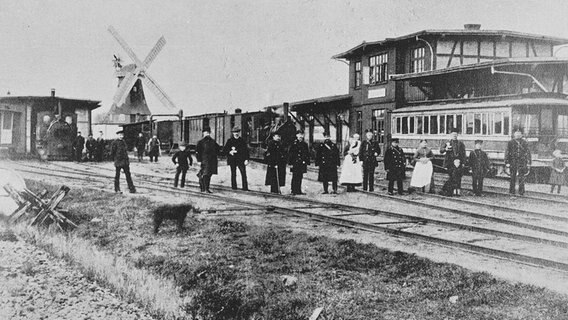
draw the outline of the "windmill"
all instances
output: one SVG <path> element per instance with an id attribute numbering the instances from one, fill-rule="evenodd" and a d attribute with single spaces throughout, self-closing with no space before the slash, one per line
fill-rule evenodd
<path id="1" fill-rule="evenodd" d="M 161 37 L 143 61 L 139 59 L 130 47 L 112 26 L 109 26 L 108 30 L 132 60 L 133 64 L 123 65 L 119 56 L 115 55 L 113 60 L 118 80 L 118 87 L 113 98 L 113 104 L 108 115 L 120 114 L 129 115 L 150 115 L 151 113 L 146 103 L 142 83 L 153 92 L 161 103 L 169 110 L 177 110 L 174 104 L 164 91 L 160 88 L 156 82 L 147 72 L 147 70 L 166 43 L 165 38 Z"/>

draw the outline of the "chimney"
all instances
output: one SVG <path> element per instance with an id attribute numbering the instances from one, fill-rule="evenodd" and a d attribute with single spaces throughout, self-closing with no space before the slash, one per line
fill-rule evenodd
<path id="1" fill-rule="evenodd" d="M 238 108 L 235 109 L 235 114 L 239 114 L 242 113 L 242 109 Z"/>
<path id="2" fill-rule="evenodd" d="M 481 24 L 464 24 L 464 29 L 467 30 L 480 30 L 481 26 Z"/>
<path id="3" fill-rule="evenodd" d="M 52 88 L 51 91 L 51 97 L 55 97 L 55 88 Z"/>

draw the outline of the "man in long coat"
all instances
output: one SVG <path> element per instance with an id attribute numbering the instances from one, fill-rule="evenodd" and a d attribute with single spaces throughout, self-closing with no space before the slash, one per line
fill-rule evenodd
<path id="1" fill-rule="evenodd" d="M 265 161 L 267 165 L 267 170 L 265 180 L 265 185 L 271 185 L 271 193 L 280 193 L 280 187 L 285 186 L 286 168 L 286 153 L 280 139 L 280 133 L 273 133 L 272 140 L 269 140 L 267 144 L 267 150 L 265 153 Z"/>
<path id="2" fill-rule="evenodd" d="M 130 171 L 129 166 L 129 161 L 126 142 L 123 140 L 124 136 L 123 131 L 117 131 L 117 139 L 112 142 L 111 147 L 111 157 L 114 161 L 115 169 L 115 177 L 114 182 L 115 192 L 121 193 L 119 180 L 121 170 L 123 170 L 126 178 L 130 193 L 135 193 L 136 191 L 132 180 Z"/>
<path id="3" fill-rule="evenodd" d="M 340 165 L 340 153 L 335 143 L 332 142 L 330 138 L 330 133 L 326 131 L 324 134 L 324 142 L 317 147 L 315 165 L 319 167 L 318 180 L 323 183 L 324 194 L 328 194 L 328 190 L 329 182 L 332 182 L 333 195 L 337 193 L 338 185 L 338 178 L 337 169 Z"/>
<path id="4" fill-rule="evenodd" d="M 100 162 L 104 160 L 105 146 L 106 145 L 102 131 L 99 131 L 99 135 L 96 140 L 96 161 Z"/>
<path id="5" fill-rule="evenodd" d="M 77 131 L 77 136 L 74 141 L 72 145 L 74 152 L 74 160 L 77 162 L 81 162 L 82 158 L 82 152 L 85 144 L 85 140 L 80 131 Z"/>
<path id="6" fill-rule="evenodd" d="M 230 167 L 231 171 L 231 186 L 233 190 L 237 190 L 237 181 L 236 177 L 238 168 L 240 172 L 242 180 L 242 187 L 243 191 L 248 191 L 248 184 L 246 170 L 249 160 L 249 150 L 246 142 L 240 135 L 241 127 L 235 126 L 232 130 L 232 137 L 227 140 L 223 149 L 223 154 L 225 154 L 227 158 L 227 163 Z"/>
<path id="7" fill-rule="evenodd" d="M 458 130 L 454 128 L 451 132 L 450 136 L 450 140 L 443 143 L 440 149 L 440 154 L 445 154 L 443 166 L 447 171 L 452 166 L 455 159 L 459 159 L 461 164 L 465 166 L 466 164 L 466 148 L 464 143 L 458 140 Z M 461 195 L 461 181 L 460 179 L 457 189 L 457 195 Z"/>
<path id="8" fill-rule="evenodd" d="M 394 183 L 396 180 L 397 184 L 398 194 L 401 195 L 403 194 L 403 180 L 405 177 L 406 160 L 405 158 L 404 151 L 398 146 L 399 140 L 398 138 L 393 138 L 390 146 L 385 153 L 384 162 L 384 166 L 387 173 L 387 180 L 389 180 L 388 189 L 389 195 L 393 195 L 393 189 Z"/>
<path id="9" fill-rule="evenodd" d="M 530 172 L 531 160 L 532 162 L 531 155 L 527 141 L 522 138 L 522 133 L 520 129 L 514 131 L 514 139 L 508 142 L 506 151 L 505 152 L 505 166 L 510 169 L 510 194 L 515 195 L 515 187 L 517 175 L 519 179 L 519 187 L 518 191 L 520 196 L 524 195 L 525 189 L 525 182 L 526 176 Z"/>
<path id="10" fill-rule="evenodd" d="M 366 131 L 366 139 L 362 143 L 360 149 L 359 155 L 359 159 L 363 162 L 363 190 L 368 190 L 372 192 L 374 191 L 374 177 L 375 169 L 378 165 L 377 158 L 381 151 L 379 146 L 377 142 L 373 140 L 373 131 Z"/>
<path id="11" fill-rule="evenodd" d="M 87 157 L 89 161 L 94 161 L 96 156 L 97 143 L 92 134 L 89 134 L 85 146 L 86 144 Z"/>
<path id="12" fill-rule="evenodd" d="M 210 128 L 206 127 L 202 129 L 203 138 L 196 144 L 196 159 L 201 168 L 198 174 L 201 190 L 203 192 L 212 193 L 210 190 L 210 184 L 211 176 L 218 173 L 218 162 L 217 158 L 220 148 L 220 147 L 210 135 Z"/>
<path id="13" fill-rule="evenodd" d="M 469 165 L 471 169 L 472 175 L 472 184 L 474 195 L 481 196 L 483 188 L 483 183 L 485 175 L 489 172 L 490 168 L 490 162 L 488 158 L 487 153 L 481 150 L 483 144 L 483 140 L 475 140 L 475 149 L 469 153 Z"/>
<path id="14" fill-rule="evenodd" d="M 150 140 L 148 143 L 148 154 L 150 158 L 150 162 L 154 162 L 152 161 L 158 162 L 158 158 L 160 153 L 160 141 L 155 134 Z"/>
<path id="15" fill-rule="evenodd" d="M 144 133 L 140 132 L 136 140 L 136 145 L 138 160 L 140 163 L 143 159 L 144 153 L 146 146 L 146 139 L 143 134 Z"/>
<path id="16" fill-rule="evenodd" d="M 310 158 L 309 149 L 307 144 L 304 140 L 304 134 L 302 130 L 298 130 L 296 134 L 296 138 L 290 147 L 289 152 L 288 159 L 288 163 L 291 167 L 290 171 L 292 172 L 291 191 L 292 195 L 299 195 L 304 194 L 301 187 L 303 176 L 303 174 L 307 172 L 307 167 L 310 163 Z"/>

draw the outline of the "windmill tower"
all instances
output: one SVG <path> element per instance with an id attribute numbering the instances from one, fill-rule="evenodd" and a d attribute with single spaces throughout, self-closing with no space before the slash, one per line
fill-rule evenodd
<path id="1" fill-rule="evenodd" d="M 108 30 L 132 60 L 133 64 L 122 65 L 121 60 L 118 56 L 114 55 L 115 75 L 118 79 L 118 86 L 113 99 L 113 103 L 107 115 L 106 120 L 110 122 L 119 122 L 126 123 L 138 121 L 137 116 L 150 116 L 151 113 L 146 102 L 143 85 L 149 89 L 167 109 L 176 112 L 178 111 L 174 104 L 166 94 L 150 76 L 147 72 L 148 68 L 162 49 L 166 42 L 163 35 L 158 41 L 143 61 L 138 58 L 130 47 L 112 26 L 109 26 Z"/>

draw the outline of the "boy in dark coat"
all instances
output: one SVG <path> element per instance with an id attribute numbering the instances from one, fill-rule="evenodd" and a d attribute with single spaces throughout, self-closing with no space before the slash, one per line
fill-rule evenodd
<path id="1" fill-rule="evenodd" d="M 301 187 L 303 176 L 303 174 L 307 172 L 307 167 L 310 163 L 310 158 L 309 149 L 307 144 L 304 140 L 304 133 L 299 129 L 296 134 L 296 138 L 290 147 L 289 152 L 288 160 L 288 164 L 291 165 L 292 178 L 291 185 L 291 191 L 292 195 L 299 195 L 303 194 Z"/>
<path id="2" fill-rule="evenodd" d="M 131 194 L 136 192 L 136 191 L 132 181 L 131 175 L 129 167 L 129 161 L 126 142 L 122 139 L 124 138 L 123 131 L 117 131 L 117 139 L 112 142 L 111 147 L 111 157 L 114 161 L 115 169 L 116 169 L 115 174 L 114 185 L 116 193 L 121 193 L 119 180 L 120 178 L 120 173 L 121 169 L 124 171 L 129 189 Z"/>
<path id="3" fill-rule="evenodd" d="M 483 142 L 482 140 L 475 140 L 475 149 L 470 152 L 469 159 L 469 165 L 471 169 L 472 175 L 473 193 L 478 196 L 481 196 L 483 187 L 483 181 L 485 176 L 490 168 L 490 163 L 488 158 L 487 153 L 481 150 Z"/>
<path id="4" fill-rule="evenodd" d="M 176 173 L 174 179 L 174 187 L 177 187 L 180 174 L 181 172 L 181 180 L 180 187 L 182 188 L 185 186 L 186 174 L 189 168 L 193 163 L 193 161 L 190 152 L 186 149 L 186 145 L 184 141 L 179 144 L 179 150 L 172 157 L 172 161 L 176 166 Z"/>
<path id="5" fill-rule="evenodd" d="M 74 160 L 77 162 L 81 162 L 82 158 L 82 152 L 85 144 L 85 140 L 82 136 L 80 131 L 77 131 L 77 136 L 74 141 L 72 146 L 74 151 Z"/>
<path id="6" fill-rule="evenodd" d="M 206 127 L 202 129 L 203 137 L 197 144 L 196 149 L 196 156 L 198 164 L 201 168 L 198 174 L 201 190 L 203 192 L 212 193 L 210 190 L 210 184 L 211 176 L 218 173 L 218 164 L 217 157 L 220 147 L 210 135 L 210 128 Z"/>
<path id="7" fill-rule="evenodd" d="M 230 167 L 231 171 L 231 186 L 233 190 L 237 189 L 236 169 L 239 168 L 242 180 L 242 187 L 243 191 L 248 191 L 248 184 L 246 170 L 249 160 L 249 150 L 246 142 L 240 135 L 241 127 L 235 126 L 232 130 L 232 137 L 227 140 L 223 149 L 223 154 L 225 154 L 227 158 L 227 163 Z"/>
<path id="8" fill-rule="evenodd" d="M 97 143 L 92 134 L 89 134 L 86 143 L 87 157 L 89 161 L 93 161 L 95 160 L 95 156 L 97 145 Z"/>
<path id="9" fill-rule="evenodd" d="M 337 169 L 340 165 L 340 160 L 339 151 L 335 143 L 332 142 L 330 138 L 330 133 L 326 131 L 324 134 L 324 142 L 320 144 L 316 151 L 316 156 L 315 165 L 319 167 L 318 180 L 323 183 L 324 194 L 328 194 L 328 183 L 332 182 L 333 195 L 337 193 L 338 185 L 338 178 Z"/>
<path id="10" fill-rule="evenodd" d="M 461 180 L 463 175 L 467 170 L 462 163 L 460 159 L 456 158 L 451 165 L 447 167 L 449 178 L 445 183 L 442 188 L 441 195 L 450 196 L 458 196 L 462 194 L 459 191 L 461 187 Z"/>
<path id="11" fill-rule="evenodd" d="M 267 150 L 265 153 L 265 161 L 267 165 L 267 170 L 265 180 L 265 185 L 271 185 L 271 193 L 280 193 L 280 187 L 285 186 L 286 170 L 286 153 L 280 141 L 280 133 L 273 133 L 272 138 L 267 144 Z"/>
<path id="12" fill-rule="evenodd" d="M 393 196 L 393 189 L 395 180 L 397 182 L 397 186 L 398 194 L 401 195 L 403 194 L 403 179 L 405 178 L 406 160 L 403 149 L 398 146 L 399 140 L 398 138 L 393 138 L 390 146 L 385 153 L 384 162 L 384 166 L 387 173 L 387 180 L 389 180 L 388 189 L 388 194 Z"/>
<path id="13" fill-rule="evenodd" d="M 361 144 L 359 154 L 359 158 L 363 163 L 363 190 L 368 190 L 372 192 L 374 191 L 374 177 L 375 169 L 378 165 L 377 158 L 381 151 L 379 146 L 377 142 L 372 140 L 374 135 L 372 131 L 366 131 L 366 138 Z"/>

